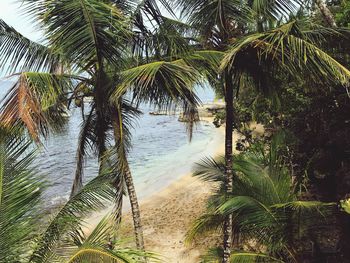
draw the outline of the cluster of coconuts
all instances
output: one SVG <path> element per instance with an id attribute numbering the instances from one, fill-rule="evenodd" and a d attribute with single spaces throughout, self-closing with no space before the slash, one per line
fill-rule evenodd
<path id="1" fill-rule="evenodd" d="M 80 85 L 76 91 L 76 93 L 77 97 L 74 99 L 74 103 L 76 107 L 81 107 L 83 102 L 83 98 L 91 95 L 91 91 L 89 87 L 86 85 Z"/>

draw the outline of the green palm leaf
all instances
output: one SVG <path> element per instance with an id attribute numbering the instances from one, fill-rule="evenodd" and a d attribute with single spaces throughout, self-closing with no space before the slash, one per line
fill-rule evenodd
<path id="1" fill-rule="evenodd" d="M 0 219 L 0 262 L 17 262 L 27 260 L 31 251 L 30 243 L 33 241 L 37 229 L 36 226 L 41 223 L 39 221 L 41 198 L 42 193 L 45 186 L 42 177 L 37 175 L 31 166 L 34 158 L 34 152 L 28 151 L 29 143 L 13 136 L 9 137 L 3 130 L 0 130 Z"/>
<path id="2" fill-rule="evenodd" d="M 50 223 L 44 232 L 32 256 L 32 262 L 46 262 L 51 256 L 60 240 L 66 235 L 72 232 L 74 232 L 82 226 L 84 218 L 93 211 L 106 207 L 109 201 L 113 200 L 114 194 L 114 189 L 112 183 L 113 178 L 111 173 L 107 173 L 97 177 L 85 185 L 85 187 L 65 204 L 59 211 Z"/>
<path id="3" fill-rule="evenodd" d="M 251 17 L 251 13 L 249 8 L 240 1 L 224 0 L 207 1 L 193 0 L 179 0 L 181 1 L 176 1 L 174 5 L 179 8 L 180 8 L 182 16 L 189 19 L 189 21 L 194 28 L 201 30 L 205 34 L 214 29 L 215 26 L 226 27 L 224 23 L 226 21 L 248 21 Z"/>
<path id="4" fill-rule="evenodd" d="M 153 253 L 140 252 L 133 250 L 126 249 L 122 249 L 114 251 L 107 250 L 102 247 L 94 246 L 88 247 L 90 246 L 84 246 L 73 255 L 71 257 L 67 262 L 68 263 L 102 262 L 111 263 L 137 263 L 141 261 L 141 258 L 149 257 L 153 257 L 154 263 L 158 261 Z"/>
<path id="5" fill-rule="evenodd" d="M 293 1 L 277 0 L 254 0 L 253 2 L 252 0 L 251 8 L 253 9 L 257 16 L 266 16 L 270 18 L 279 19 L 280 19 L 281 16 L 288 17 L 292 14 L 292 15 L 297 13 L 299 9 L 305 5 L 304 1 L 298 0 Z"/>
<path id="6" fill-rule="evenodd" d="M 53 256 L 59 262 L 124 262 L 128 263 L 135 262 L 139 262 L 143 258 L 151 258 L 157 262 L 157 257 L 154 253 L 130 249 L 122 248 L 122 241 L 116 240 L 117 230 L 114 216 L 107 214 L 88 235 L 82 231 L 78 231 L 73 234 L 73 240 L 66 240 L 60 247 L 57 254 Z"/>
<path id="7" fill-rule="evenodd" d="M 231 70 L 235 75 L 237 79 L 244 73 L 252 74 L 261 68 L 273 65 L 290 74 L 300 75 L 300 72 L 308 72 L 315 82 L 322 80 L 328 82 L 332 81 L 346 85 L 349 83 L 350 71 L 321 49 L 318 47 L 318 43 L 313 42 L 313 39 L 308 39 L 306 35 L 300 29 L 297 22 L 293 21 L 269 32 L 253 34 L 243 38 L 234 44 L 223 60 L 221 69 L 225 68 Z M 252 67 L 245 63 L 243 63 L 248 59 L 256 61 L 256 67 Z"/>
<path id="8" fill-rule="evenodd" d="M 0 18 L 0 47 L 1 51 L 0 56 L 0 63 L 1 69 L 7 68 L 7 73 L 10 74 L 21 71 L 54 71 L 60 60 L 60 55 L 54 54 L 52 50 L 45 46 L 32 41 L 22 35 L 13 28 L 8 25 Z"/>
<path id="9" fill-rule="evenodd" d="M 71 191 L 71 197 L 75 195 L 82 188 L 83 184 L 83 178 L 84 166 L 83 168 L 84 163 L 84 159 L 87 153 L 88 149 L 88 148 L 92 148 L 93 144 L 96 140 L 94 134 L 92 121 L 95 108 L 93 106 L 92 108 L 86 119 L 83 120 L 82 127 L 81 131 L 80 131 L 77 151 L 76 156 L 77 166 L 76 168 L 74 180 Z"/>
<path id="10" fill-rule="evenodd" d="M 206 159 L 196 167 L 195 175 L 200 176 L 203 180 L 218 183 L 220 187 L 216 188 L 214 193 L 208 201 L 207 210 L 204 215 L 197 219 L 192 228 L 188 233 L 188 242 L 199 236 L 216 230 L 220 230 L 227 215 L 232 214 L 234 231 L 243 238 L 256 241 L 258 245 L 262 245 L 265 249 L 263 254 L 255 253 L 232 254 L 236 262 L 257 262 L 261 261 L 270 262 L 275 257 L 279 258 L 284 254 L 283 258 L 292 257 L 292 248 L 289 240 L 300 237 L 303 231 L 313 229 L 315 225 L 315 217 L 319 220 L 327 220 L 328 216 L 336 209 L 336 204 L 313 201 L 299 201 L 297 194 L 293 192 L 293 184 L 290 171 L 279 156 L 284 147 L 285 135 L 278 132 L 272 139 L 271 143 L 267 145 L 260 143 L 255 144 L 245 152 L 234 157 L 233 165 L 234 175 L 234 184 L 232 193 L 228 194 L 224 191 L 222 186 L 226 179 L 224 175 L 224 160 L 221 158 L 217 160 Z"/>
<path id="11" fill-rule="evenodd" d="M 232 253 L 231 251 L 230 261 L 228 262 L 235 263 L 252 263 L 256 262 L 280 263 L 285 262 L 274 257 L 261 253 L 252 252 L 238 251 L 233 251 Z M 208 263 L 221 262 L 222 254 L 222 249 L 218 248 L 213 248 L 215 249 L 210 249 L 205 255 L 201 256 L 201 262 L 204 263 Z"/>
<path id="12" fill-rule="evenodd" d="M 82 0 L 74 1 L 68 0 L 49 2 L 43 0 L 31 1 L 24 1 L 25 8 L 28 13 L 38 18 L 44 27 L 46 32 L 46 36 L 53 50 L 57 50 L 65 54 L 69 54 L 69 60 L 71 64 L 75 64 L 82 68 L 87 69 L 96 64 L 98 68 L 102 68 L 102 60 L 106 58 L 111 64 L 119 65 L 120 61 L 120 54 L 124 52 L 120 48 L 120 44 L 124 42 L 131 37 L 126 21 L 121 11 L 111 5 L 95 0 Z"/>
<path id="13" fill-rule="evenodd" d="M 120 85 L 116 87 L 111 99 L 115 102 L 119 99 L 119 97 L 129 90 L 132 90 L 133 100 L 138 106 L 141 103 L 147 103 L 154 105 L 160 109 L 169 111 L 173 109 L 177 106 L 180 106 L 188 120 L 188 130 L 191 138 L 193 126 L 197 112 L 197 107 L 200 103 L 199 99 L 195 93 L 194 86 L 200 82 L 200 75 L 197 71 L 190 67 L 183 60 L 178 60 L 173 62 L 159 61 L 146 64 L 135 67 L 122 72 L 121 77 Z"/>
<path id="14" fill-rule="evenodd" d="M 225 169 L 223 156 L 217 159 L 218 160 L 211 158 L 203 158 L 200 162 L 195 165 L 193 175 L 200 178 L 201 180 L 215 183 L 216 182 L 221 182 L 225 181 Z"/>
<path id="15" fill-rule="evenodd" d="M 134 100 L 138 103 L 147 102 L 162 108 L 167 109 L 173 105 L 172 103 L 178 103 L 182 101 L 187 104 L 197 105 L 199 101 L 197 97 L 194 93 L 193 86 L 199 82 L 198 76 L 198 72 L 181 61 L 170 62 L 162 61 L 158 61 L 132 68 L 122 72 L 122 78 L 120 86 L 117 87 L 114 94 L 115 98 L 119 98 L 119 95 L 124 94 L 128 89 L 132 89 Z"/>
<path id="16" fill-rule="evenodd" d="M 257 262 L 276 263 L 281 263 L 285 262 L 281 260 L 265 254 L 252 252 L 232 252 L 231 256 L 230 257 L 230 262 L 233 263 L 246 263 Z"/>

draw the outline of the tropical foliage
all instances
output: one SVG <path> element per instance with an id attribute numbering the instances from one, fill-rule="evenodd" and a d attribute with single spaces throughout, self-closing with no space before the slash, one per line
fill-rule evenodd
<path id="1" fill-rule="evenodd" d="M 84 216 L 98 209 L 104 208 L 110 199 L 114 196 L 115 192 L 110 182 L 110 173 L 106 172 L 102 175 L 91 181 L 72 199 L 63 205 L 59 210 L 48 215 L 43 206 L 43 195 L 48 185 L 43 176 L 38 174 L 33 164 L 35 153 L 30 147 L 30 143 L 19 137 L 1 130 L 0 153 L 0 231 L 1 235 L 0 244 L 0 262 L 94 262 L 98 261 L 109 262 L 138 262 L 142 258 L 150 256 L 155 257 L 152 254 L 131 249 L 121 248 L 121 243 L 116 241 L 116 229 L 112 216 L 106 216 L 90 232 L 87 224 L 83 220 Z"/>
<path id="2" fill-rule="evenodd" d="M 70 200 L 58 212 L 43 232 L 34 228 L 39 211 L 40 194 L 45 185 L 40 177 L 35 176 L 28 167 L 33 155 L 24 156 L 30 143 L 14 137 L 4 140 L 1 161 L 6 169 L 0 168 L 0 197 L 0 206 L 4 203 L 4 217 L 0 214 L 1 232 L 9 241 L 0 243 L 8 262 L 21 255 L 26 260 L 37 262 L 61 260 L 71 262 L 133 260 L 143 260 L 148 253 L 116 249 L 115 238 L 116 228 L 121 220 L 123 193 L 129 193 L 137 247 L 143 252 L 144 246 L 140 210 L 128 160 L 131 144 L 131 132 L 140 113 L 139 106 L 146 103 L 168 112 L 180 106 L 188 121 L 190 139 L 200 103 L 194 87 L 207 82 L 226 103 L 225 112 L 220 113 L 225 123 L 225 156 L 219 159 L 205 159 L 197 168 L 196 175 L 212 183 L 215 188 L 206 213 L 198 220 L 188 236 L 189 240 L 211 230 L 219 230 L 223 240 L 221 248 L 211 250 L 202 259 L 206 262 L 221 260 L 225 262 L 296 262 L 311 257 L 308 246 L 300 247 L 301 242 L 316 243 L 314 234 L 323 231 L 314 226 L 316 217 L 320 227 L 336 222 L 343 232 L 339 245 L 342 254 L 346 254 L 349 233 L 348 208 L 348 160 L 349 144 L 346 139 L 348 134 L 349 58 L 349 30 L 337 26 L 348 26 L 348 1 L 221 0 L 205 1 L 194 0 L 160 1 L 65 0 L 61 1 L 35 0 L 23 0 L 23 10 L 35 20 L 44 33 L 45 40 L 39 44 L 28 39 L 0 19 L 0 64 L 15 82 L 3 101 L 0 110 L 0 128 L 16 127 L 21 134 L 26 134 L 38 144 L 50 135 L 51 129 L 61 129 L 68 108 L 73 104 L 81 109 L 83 119 L 76 156 L 76 171 L 73 181 Z M 114 201 L 114 215 L 105 218 L 89 236 L 84 235 L 82 221 L 91 211 L 104 207 L 110 200 Z M 272 135 L 281 129 L 288 129 L 291 135 L 286 141 L 278 132 L 272 139 L 266 137 L 264 142 L 253 140 L 247 122 L 259 120 Z M 89 153 L 98 157 L 99 172 L 95 179 L 83 186 L 84 161 Z M 237 149 L 243 152 L 233 156 L 233 130 L 243 128 L 245 137 Z M 28 246 L 24 241 L 33 235 L 37 238 Z M 166 9 L 173 18 L 163 17 L 161 8 Z M 19 221 L 10 229 L 9 219 Z M 17 160 L 11 169 L 5 167 L 11 164 L 10 160 Z M 181 20 L 176 19 L 177 10 L 181 15 Z M 343 211 L 336 209 L 337 202 Z"/>
<path id="3" fill-rule="evenodd" d="M 65 114 L 65 110 L 73 102 L 82 109 L 83 122 L 77 149 L 77 167 L 71 194 L 72 199 L 82 187 L 84 159 L 89 152 L 97 155 L 101 171 L 107 164 L 114 166 L 115 176 L 113 180 L 118 191 L 115 203 L 116 222 L 120 221 L 122 199 L 125 183 L 126 191 L 129 195 L 134 218 L 137 246 L 142 249 L 143 243 L 140 214 L 127 156 L 130 145 L 130 130 L 140 112 L 126 99 L 126 94 L 129 89 L 133 90 L 132 98 L 134 103 L 148 102 L 160 108 L 170 109 L 174 106 L 184 107 L 184 113 L 192 118 L 195 113 L 198 100 L 193 90 L 193 86 L 197 81 L 197 71 L 182 67 L 175 62 L 153 62 L 152 56 L 162 60 L 164 44 L 175 40 L 164 37 L 169 30 L 174 31 L 175 25 L 160 16 L 159 9 L 153 1 L 116 3 L 93 0 L 56 2 L 40 0 L 23 2 L 24 10 L 38 21 L 38 25 L 44 30 L 46 41 L 45 45 L 32 42 L 1 21 L 0 61 L 4 65 L 9 65 L 9 72 L 18 79 L 7 95 L 1 110 L 1 125 L 8 127 L 16 124 L 23 126 L 31 137 L 38 142 L 49 135 L 50 129 L 59 127 Z M 111 148 L 115 148 L 117 159 L 105 161 L 104 157 Z M 156 23 L 155 32 L 151 32 L 145 24 L 144 17 Z M 160 37 L 160 30 L 163 37 L 154 42 L 149 40 L 154 34 Z M 84 100 L 87 96 L 93 98 L 88 106 L 84 107 Z M 177 76 L 177 79 L 164 77 L 168 75 Z"/>
<path id="4" fill-rule="evenodd" d="M 305 235 L 317 229 L 314 222 L 325 222 L 332 211 L 336 209 L 336 203 L 324 203 L 316 201 L 301 201 L 293 180 L 292 173 L 282 156 L 285 145 L 283 133 L 279 133 L 274 136 L 269 145 L 259 142 L 254 144 L 246 151 L 234 157 L 233 167 L 235 184 L 232 192 L 226 198 L 227 194 L 224 190 L 225 177 L 224 162 L 222 158 L 216 160 L 208 158 L 197 165 L 194 176 L 198 176 L 203 180 L 212 182 L 215 187 L 215 191 L 209 199 L 206 213 L 196 221 L 192 229 L 188 234 L 188 239 L 190 240 L 209 231 L 222 231 L 223 220 L 227 214 L 233 214 L 233 231 L 235 238 L 246 244 L 244 248 L 252 251 L 245 252 L 238 251 L 231 254 L 231 262 L 253 262 L 262 260 L 268 262 L 299 262 L 300 244 L 306 242 Z M 209 263 L 208 255 L 203 258 L 207 259 Z"/>
<path id="5" fill-rule="evenodd" d="M 226 103 L 225 166 L 227 178 L 225 188 L 228 195 L 234 187 L 232 167 L 233 157 L 232 159 L 233 145 L 232 140 L 234 116 L 234 100 L 238 97 L 241 90 L 247 87 L 254 87 L 265 95 L 273 95 L 279 87 L 278 77 L 297 79 L 307 73 L 308 81 L 316 83 L 323 82 L 339 83 L 346 86 L 349 82 L 350 72 L 342 65 L 323 50 L 324 41 L 332 35 L 336 36 L 341 33 L 336 29 L 330 29 L 298 18 L 298 12 L 306 8 L 303 1 L 200 1 L 184 0 L 175 2 L 174 6 L 179 8 L 183 16 L 195 30 L 198 37 L 198 45 L 203 49 L 212 49 L 222 51 L 226 53 L 216 74 L 209 75 L 209 81 L 224 98 Z M 230 254 L 233 218 L 231 214 L 227 214 L 224 225 L 223 240 L 223 262 L 228 262 Z M 323 15 L 328 19 L 329 11 L 324 4 L 318 4 Z"/>

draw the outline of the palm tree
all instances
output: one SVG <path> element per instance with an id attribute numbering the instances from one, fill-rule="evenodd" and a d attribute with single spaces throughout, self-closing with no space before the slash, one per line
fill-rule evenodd
<path id="1" fill-rule="evenodd" d="M 255 18 L 257 30 L 263 30 L 262 26 L 267 18 L 277 18 L 280 14 L 285 15 L 286 12 L 294 10 L 296 3 L 285 1 L 225 1 L 220 0 L 214 1 L 180 0 L 175 2 L 177 7 L 180 7 L 182 15 L 187 18 L 192 27 L 198 32 L 198 37 L 201 41 L 202 48 L 208 48 L 220 51 L 226 51 L 231 42 L 246 33 L 252 24 L 255 29 L 255 24 L 252 23 Z M 226 173 L 227 177 L 226 192 L 231 192 L 233 186 L 232 157 L 233 112 L 234 90 L 237 88 L 232 81 L 233 77 L 230 71 L 225 69 L 219 75 L 218 81 L 210 80 L 211 83 L 216 82 L 219 89 L 225 97 L 226 107 L 225 155 L 226 161 Z M 232 232 L 232 218 L 228 215 L 224 228 L 223 246 L 225 251 L 223 262 L 227 262 L 230 252 Z"/>
<path id="2" fill-rule="evenodd" d="M 139 262 L 140 258 L 149 257 L 154 257 L 154 254 L 130 249 L 121 248 L 120 243 L 109 245 L 110 238 L 115 235 L 115 225 L 108 215 L 87 235 L 82 231 L 84 215 L 101 208 L 106 207 L 106 201 L 111 199 L 115 193 L 114 187 L 110 184 L 112 174 L 106 170 L 103 175 L 91 181 L 72 199 L 62 206 L 52 218 L 48 218 L 47 212 L 42 209 L 42 202 L 43 194 L 48 186 L 43 176 L 38 174 L 33 167 L 35 152 L 29 149 L 31 143 L 17 135 L 18 130 L 12 129 L 8 131 L 1 129 L 0 152 L 0 232 L 1 236 L 0 245 L 0 262 L 95 262 L 99 261 L 108 262 Z"/>
<path id="3" fill-rule="evenodd" d="M 48 6 L 46 1 L 25 2 L 28 13 L 35 15 L 45 30 L 49 43 L 48 47 L 31 42 L 3 23 L 3 35 L 2 52 L 3 63 L 10 62 L 14 66 L 10 69 L 15 72 L 20 63 L 19 79 L 8 95 L 3 107 L 2 116 L 2 125 L 9 126 L 17 122 L 23 123 L 33 138 L 39 140 L 39 134 L 47 136 L 48 128 L 56 119 L 51 118 L 52 112 L 59 116 L 57 109 L 60 105 L 67 104 L 67 94 L 73 99 L 82 99 L 86 96 L 93 96 L 94 99 L 90 106 L 90 111 L 85 120 L 79 142 L 77 158 L 78 167 L 72 191 L 72 197 L 80 190 L 82 183 L 81 170 L 86 149 L 89 145 L 97 152 L 101 166 L 108 142 L 107 132 L 111 122 L 108 112 L 110 109 L 107 97 L 108 80 L 106 70 L 107 65 L 114 68 L 119 68 L 122 55 L 122 44 L 132 37 L 123 14 L 117 8 L 98 1 L 65 1 Z M 27 57 L 27 55 L 33 49 L 42 51 L 37 58 Z M 52 57 L 56 59 L 46 65 L 46 57 Z M 54 68 L 57 64 L 62 70 L 57 73 Z M 72 74 L 64 74 L 69 70 L 75 72 Z M 34 72 L 22 72 L 25 70 L 34 70 Z M 108 30 L 111 26 L 114 30 Z"/>
<path id="4" fill-rule="evenodd" d="M 327 218 L 327 213 L 337 210 L 337 205 L 333 203 L 325 203 L 314 201 L 300 201 L 292 179 L 291 172 L 283 159 L 282 154 L 285 150 L 285 133 L 277 133 L 272 139 L 269 145 L 259 142 L 252 145 L 247 151 L 235 156 L 233 165 L 235 185 L 228 199 L 225 198 L 225 163 L 223 158 L 215 160 L 208 158 L 197 165 L 195 175 L 206 181 L 214 182 L 216 187 L 214 193 L 209 200 L 207 212 L 195 222 L 194 226 L 187 236 L 189 240 L 200 234 L 220 228 L 227 214 L 232 214 L 234 219 L 234 232 L 247 241 L 252 241 L 256 244 L 251 247 L 252 251 L 237 251 L 231 254 L 231 262 L 298 262 L 297 257 L 300 241 L 304 237 L 303 234 L 313 228 L 317 221 L 318 225 Z M 203 258 L 207 260 L 214 257 L 213 252 Z"/>
<path id="5" fill-rule="evenodd" d="M 222 61 L 219 72 L 209 75 L 209 82 L 224 95 L 226 104 L 225 162 L 226 166 L 226 193 L 230 193 L 233 186 L 232 155 L 233 107 L 233 100 L 238 97 L 239 90 L 246 85 L 253 85 L 266 93 L 271 92 L 275 87 L 269 86 L 269 80 L 273 79 L 276 74 L 283 74 L 287 76 L 300 76 L 304 71 L 313 76 L 311 81 L 327 81 L 331 80 L 339 81 L 344 84 L 348 82 L 350 72 L 321 49 L 324 34 L 337 34 L 337 31 L 309 25 L 303 31 L 297 22 L 289 22 L 290 13 L 296 13 L 303 1 L 212 1 L 180 0 L 176 2 L 176 6 L 181 8 L 183 16 L 188 19 L 191 26 L 196 30 L 201 48 L 215 50 L 217 57 L 223 56 L 222 51 L 227 53 Z M 232 216 L 228 215 L 224 225 L 223 248 L 224 246 L 223 262 L 228 262 L 232 240 Z"/>
<path id="6" fill-rule="evenodd" d="M 317 6 L 321 13 L 328 25 L 332 27 L 336 27 L 337 25 L 333 15 L 329 9 L 326 4 L 323 0 L 315 0 L 315 5 Z"/>
<path id="7" fill-rule="evenodd" d="M 125 182 L 130 201 L 134 223 L 137 248 L 144 249 L 140 215 L 137 198 L 128 162 L 127 155 L 130 144 L 130 130 L 133 120 L 139 113 L 124 97 L 129 87 L 134 87 L 134 101 L 138 104 L 146 101 L 167 109 L 173 105 L 180 104 L 185 108 L 185 113 L 193 114 L 198 101 L 191 88 L 196 80 L 196 75 L 193 70 L 171 62 L 164 62 L 144 64 L 147 60 L 131 57 L 131 48 L 142 54 L 151 49 L 156 50 L 158 59 L 161 54 L 159 50 L 160 41 L 150 42 L 152 35 L 145 27 L 140 12 L 145 12 L 160 24 L 161 17 L 153 1 L 143 1 L 135 7 L 132 1 L 123 3 L 117 1 L 113 4 L 96 0 L 68 1 L 55 2 L 40 0 L 36 1 L 24 1 L 25 10 L 35 17 L 45 31 L 48 46 L 35 43 L 22 36 L 12 28 L 1 22 L 1 64 L 10 64 L 11 73 L 19 71 L 16 75 L 19 79 L 8 94 L 2 109 L 1 124 L 7 126 L 19 123 L 25 126 L 31 136 L 39 142 L 40 135 L 48 136 L 49 128 L 59 124 L 62 110 L 69 100 L 81 101 L 88 96 L 93 98 L 86 116 L 82 107 L 84 119 L 79 139 L 77 154 L 77 168 L 71 195 L 72 199 L 82 186 L 83 159 L 88 150 L 92 149 L 97 154 L 101 171 L 105 165 L 111 164 L 111 160 L 104 160 L 110 144 L 109 132 L 113 131 L 115 146 L 119 158 L 113 163 L 116 165 L 114 183 L 118 190 L 115 203 L 116 222 L 120 221 L 123 186 Z M 140 73 L 136 79 L 125 79 L 132 71 Z M 178 78 L 165 78 L 169 75 L 174 75 Z M 134 33 L 130 30 L 134 28 L 140 29 Z M 127 17 L 134 23 L 130 24 Z M 140 66 L 140 60 L 144 65 Z"/>

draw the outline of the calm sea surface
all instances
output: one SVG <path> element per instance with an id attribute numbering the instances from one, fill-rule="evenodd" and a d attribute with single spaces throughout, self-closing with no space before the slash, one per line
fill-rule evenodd
<path id="1" fill-rule="evenodd" d="M 202 122 L 195 128 L 193 140 L 189 143 L 185 125 L 177 120 L 179 116 L 157 116 L 149 115 L 150 108 L 144 106 L 142 109 L 144 113 L 139 119 L 133 131 L 133 135 L 132 142 L 133 146 L 129 156 L 130 165 L 134 178 L 136 187 L 141 198 L 145 197 L 176 180 L 182 174 L 190 172 L 192 165 L 201 158 L 204 157 L 204 151 L 208 152 L 208 147 L 212 147 L 216 140 L 217 132 L 211 123 Z M 70 110 L 71 116 L 62 132 L 53 134 L 45 141 L 36 161 L 39 171 L 45 175 L 52 184 L 48 190 L 45 197 L 46 204 L 49 206 L 62 201 L 68 197 L 74 176 L 75 167 L 76 163 L 75 159 L 78 139 L 82 119 L 81 118 L 80 109 L 74 108 Z M 85 181 L 97 176 L 97 163 L 96 158 L 89 156 L 86 160 L 84 173 L 85 177 Z M 202 102 L 207 102 L 212 101 L 214 96 L 211 90 L 207 90 L 199 89 L 199 94 Z M 0 98 L 2 98 L 10 84 L 8 81 L 0 81 Z"/>

